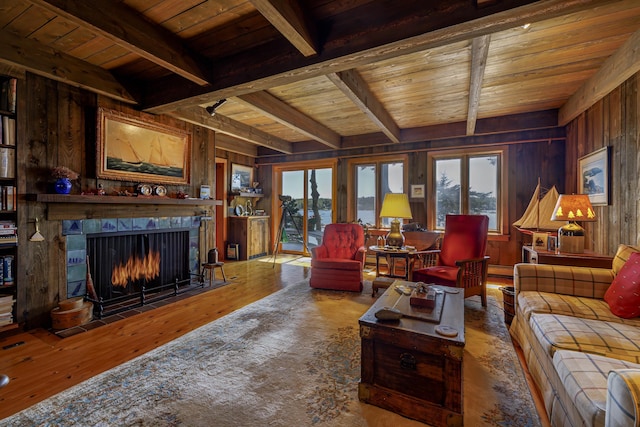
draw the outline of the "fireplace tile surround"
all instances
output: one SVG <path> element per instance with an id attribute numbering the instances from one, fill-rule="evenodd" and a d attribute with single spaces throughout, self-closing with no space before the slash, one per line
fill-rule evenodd
<path id="1" fill-rule="evenodd" d="M 66 239 L 67 298 L 86 295 L 87 266 L 86 262 L 87 250 L 87 236 L 92 234 L 143 231 L 147 230 L 151 231 L 177 229 L 187 229 L 189 233 L 189 263 L 191 272 L 197 273 L 199 269 L 199 229 L 201 222 L 201 216 L 178 216 L 174 217 L 150 217 L 89 219 L 77 220 L 62 220 L 62 234 Z"/>

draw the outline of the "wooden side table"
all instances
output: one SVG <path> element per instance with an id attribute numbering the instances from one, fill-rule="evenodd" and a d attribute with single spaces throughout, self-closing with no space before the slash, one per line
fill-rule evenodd
<path id="1" fill-rule="evenodd" d="M 381 277 L 400 278 L 406 280 L 410 280 L 410 262 L 413 251 L 404 248 L 394 249 L 388 247 L 370 246 L 368 250 L 375 252 L 376 260 L 376 276 Z M 404 269 L 403 274 L 400 275 L 396 274 L 396 260 L 404 261 Z M 384 274 L 380 272 L 380 258 L 385 258 L 388 268 L 388 272 Z"/>
<path id="2" fill-rule="evenodd" d="M 541 264 L 563 265 L 568 266 L 602 268 L 611 269 L 613 257 L 608 255 L 599 254 L 589 251 L 581 254 L 571 253 L 556 252 L 539 249 L 535 249 L 530 246 L 522 246 L 522 262 L 526 263 Z"/>

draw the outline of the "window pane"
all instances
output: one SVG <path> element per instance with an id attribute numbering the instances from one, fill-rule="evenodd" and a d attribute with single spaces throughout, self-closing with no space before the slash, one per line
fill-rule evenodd
<path id="1" fill-rule="evenodd" d="M 325 226 L 332 222 L 332 168 L 324 169 L 310 169 L 308 172 L 308 198 L 307 202 L 308 216 L 307 222 L 308 226 L 307 232 L 308 236 L 307 244 L 308 248 L 312 248 L 320 243 Z"/>
<path id="2" fill-rule="evenodd" d="M 392 163 L 385 163 L 381 164 L 381 186 L 380 199 L 382 204 L 385 194 L 390 193 L 404 193 L 403 184 L 404 183 L 403 176 L 403 162 L 394 162 Z M 390 218 L 381 218 L 381 227 L 390 227 L 390 223 L 394 219 Z"/>
<path id="3" fill-rule="evenodd" d="M 471 157 L 469 160 L 469 214 L 483 214 L 489 216 L 489 230 L 497 230 L 498 219 L 497 206 L 498 182 L 498 155 L 487 155 L 478 157 Z"/>
<path id="4" fill-rule="evenodd" d="M 282 203 L 284 212 L 284 223 L 281 241 L 283 250 L 299 251 L 303 251 L 303 230 L 302 226 L 303 216 L 304 188 L 304 171 L 298 170 L 296 171 L 284 171 L 282 174 L 282 187 L 283 195 L 292 197 L 290 201 Z"/>
<path id="5" fill-rule="evenodd" d="M 460 214 L 461 202 L 461 159 L 444 159 L 435 161 L 436 195 L 436 228 L 444 228 L 447 213 L 448 214 Z"/>
<path id="6" fill-rule="evenodd" d="M 375 181 L 375 165 L 371 164 L 369 165 L 360 165 L 356 167 L 356 186 L 357 190 L 356 197 L 356 219 L 360 219 L 363 224 L 367 224 L 376 225 L 375 210 L 376 202 Z"/>

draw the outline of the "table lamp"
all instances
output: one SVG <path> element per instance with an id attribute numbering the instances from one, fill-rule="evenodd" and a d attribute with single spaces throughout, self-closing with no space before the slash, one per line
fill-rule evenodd
<path id="1" fill-rule="evenodd" d="M 574 194 L 572 195 L 560 195 L 557 202 L 552 215 L 551 220 L 565 220 L 569 222 L 558 229 L 558 250 L 561 252 L 578 253 L 584 253 L 584 244 L 585 234 L 584 229 L 575 221 L 596 222 L 596 216 L 587 194 Z"/>
<path id="2" fill-rule="evenodd" d="M 390 230 L 386 238 L 386 245 L 394 247 L 402 247 L 404 244 L 404 237 L 400 229 L 400 218 L 405 219 L 412 219 L 412 215 L 407 194 L 401 193 L 387 193 L 384 198 L 380 215 L 381 218 L 393 218 L 390 226 Z"/>

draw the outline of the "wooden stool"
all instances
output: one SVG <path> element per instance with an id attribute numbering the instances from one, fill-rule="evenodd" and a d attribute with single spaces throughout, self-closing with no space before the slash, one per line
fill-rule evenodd
<path id="1" fill-rule="evenodd" d="M 216 263 L 202 263 L 202 270 L 201 275 L 204 286 L 205 274 L 205 270 L 208 270 L 210 274 L 210 286 L 215 283 L 215 269 L 219 267 L 222 273 L 223 281 L 226 282 L 226 277 L 223 268 L 224 262 L 218 262 Z"/>
<path id="2" fill-rule="evenodd" d="M 389 277 L 379 276 L 374 279 L 372 283 L 372 297 L 376 296 L 377 291 L 380 287 L 386 289 L 397 279 Z"/>

